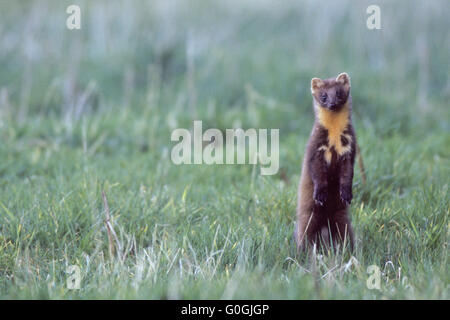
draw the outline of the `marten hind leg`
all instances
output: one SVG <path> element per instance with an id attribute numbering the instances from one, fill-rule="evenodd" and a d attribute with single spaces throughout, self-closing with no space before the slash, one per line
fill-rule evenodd
<path id="1" fill-rule="evenodd" d="M 343 244 L 344 242 L 349 245 L 351 252 L 354 248 L 354 234 L 350 219 L 349 219 L 347 210 L 343 209 L 345 210 L 340 210 L 335 213 L 332 219 L 330 227 L 331 226 L 333 243 L 337 244 L 339 243 Z"/>

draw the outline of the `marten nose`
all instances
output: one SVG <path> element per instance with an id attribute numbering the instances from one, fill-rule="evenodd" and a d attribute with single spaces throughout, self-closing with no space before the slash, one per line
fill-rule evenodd
<path id="1" fill-rule="evenodd" d="M 329 101 L 328 103 L 327 101 L 326 107 L 331 109 L 332 108 L 336 106 L 336 105 L 335 101 Z"/>
<path id="2" fill-rule="evenodd" d="M 330 94 L 327 100 L 326 107 L 330 109 L 332 109 L 336 107 L 337 105 L 337 101 L 335 96 L 331 94 Z"/>
<path id="3" fill-rule="evenodd" d="M 338 105 L 336 101 L 334 100 L 329 102 L 328 102 L 326 106 L 328 109 L 333 110 L 337 109 Z"/>

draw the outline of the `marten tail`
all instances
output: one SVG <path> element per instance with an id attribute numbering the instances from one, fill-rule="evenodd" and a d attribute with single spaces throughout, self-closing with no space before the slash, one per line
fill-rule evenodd
<path id="1" fill-rule="evenodd" d="M 363 184 L 366 184 L 366 180 L 367 181 L 365 169 L 362 156 L 359 145 L 360 144 L 356 143 L 356 154 L 358 158 L 358 163 L 360 170 Z"/>

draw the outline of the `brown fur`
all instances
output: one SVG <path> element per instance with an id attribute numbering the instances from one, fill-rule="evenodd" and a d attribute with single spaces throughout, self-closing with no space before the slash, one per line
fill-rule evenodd
<path id="1" fill-rule="evenodd" d="M 356 148 L 356 136 L 352 125 L 351 114 L 352 102 L 350 92 L 350 80 L 348 74 L 342 73 L 335 79 L 328 79 L 322 80 L 314 77 L 311 82 L 311 89 L 313 97 L 315 114 L 315 121 L 304 157 L 298 195 L 297 222 L 294 236 L 299 250 L 304 249 L 307 243 L 313 244 L 321 240 L 327 245 L 332 241 L 334 246 L 346 240 L 353 249 L 354 237 L 352 227 L 348 215 L 348 208 L 352 198 L 352 187 L 353 171 Z"/>

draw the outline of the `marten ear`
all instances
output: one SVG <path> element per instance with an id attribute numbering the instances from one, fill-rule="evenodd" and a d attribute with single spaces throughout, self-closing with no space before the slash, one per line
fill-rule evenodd
<path id="1" fill-rule="evenodd" d="M 348 74 L 344 72 L 345 73 L 341 73 L 337 76 L 336 81 L 337 82 L 341 83 L 343 85 L 348 85 L 350 88 L 350 78 Z"/>
<path id="2" fill-rule="evenodd" d="M 317 78 L 313 78 L 311 81 L 311 92 L 314 94 L 316 90 L 317 90 L 321 87 L 323 86 L 323 81 L 321 79 Z"/>

